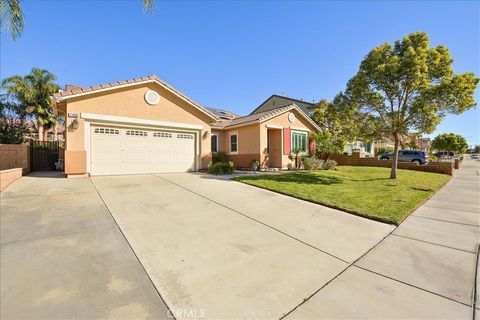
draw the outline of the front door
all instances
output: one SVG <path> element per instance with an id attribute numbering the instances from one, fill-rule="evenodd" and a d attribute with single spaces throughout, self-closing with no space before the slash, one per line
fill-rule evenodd
<path id="1" fill-rule="evenodd" d="M 282 168 L 282 129 L 268 129 L 267 132 L 268 153 L 269 157 L 268 166 L 272 168 Z"/>

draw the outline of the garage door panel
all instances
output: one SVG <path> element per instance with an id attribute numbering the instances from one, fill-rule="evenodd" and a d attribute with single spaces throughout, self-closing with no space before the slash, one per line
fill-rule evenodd
<path id="1" fill-rule="evenodd" d="M 130 128 L 113 128 L 92 126 L 91 133 L 91 175 L 133 174 L 150 173 L 175 172 L 183 172 L 195 170 L 195 134 L 188 133 L 154 130 L 149 130 Z"/>
<path id="2" fill-rule="evenodd" d="M 100 152 L 92 153 L 92 163 L 102 163 L 100 162 L 107 163 L 121 163 L 122 159 L 122 154 L 121 152 L 117 150 L 110 152 L 107 151 L 109 150 L 103 150 L 108 152 L 106 152 L 98 153 Z"/>
<path id="3" fill-rule="evenodd" d="M 150 152 L 148 152 L 148 148 L 146 151 L 130 150 L 126 149 L 125 155 L 124 162 L 129 163 L 133 162 L 136 163 L 149 162 Z"/>

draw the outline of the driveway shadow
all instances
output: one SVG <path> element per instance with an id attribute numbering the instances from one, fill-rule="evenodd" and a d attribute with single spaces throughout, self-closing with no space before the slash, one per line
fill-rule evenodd
<path id="1" fill-rule="evenodd" d="M 28 177 L 41 178 L 66 178 L 66 176 L 63 172 L 55 171 L 34 171 L 32 172 L 31 172 L 27 175 Z"/>
<path id="2" fill-rule="evenodd" d="M 317 175 L 313 173 L 305 172 L 298 173 L 294 172 L 293 173 L 279 174 L 266 175 L 250 176 L 242 176 L 241 179 L 243 181 L 256 181 L 254 180 L 272 181 L 282 183 L 315 184 L 328 185 L 339 184 L 343 183 L 343 179 L 335 176 Z"/>

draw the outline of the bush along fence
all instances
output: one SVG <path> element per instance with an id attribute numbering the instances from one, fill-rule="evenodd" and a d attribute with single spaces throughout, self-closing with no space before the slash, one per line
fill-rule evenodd
<path id="1" fill-rule="evenodd" d="M 354 153 L 351 155 L 330 155 L 330 159 L 337 161 L 338 165 L 357 166 L 387 167 L 390 168 L 392 165 L 392 160 L 380 160 L 376 158 L 371 158 L 363 157 L 358 153 Z M 454 169 L 460 166 L 460 160 L 458 163 L 454 162 L 430 162 L 426 165 L 417 165 L 416 163 L 404 162 L 398 162 L 398 169 L 403 169 L 427 172 L 438 173 L 442 174 L 453 175 Z"/>

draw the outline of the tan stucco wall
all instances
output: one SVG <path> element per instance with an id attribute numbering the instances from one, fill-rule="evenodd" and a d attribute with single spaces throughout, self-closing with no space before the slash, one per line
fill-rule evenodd
<path id="1" fill-rule="evenodd" d="M 226 152 L 227 144 L 225 131 L 223 130 L 216 129 L 212 129 L 212 134 L 217 134 L 218 136 L 218 151 L 221 152 Z"/>
<path id="2" fill-rule="evenodd" d="M 295 127 L 296 128 L 307 129 L 312 130 L 309 132 L 317 132 L 316 128 L 312 125 L 296 110 L 291 110 L 295 115 L 296 119 L 292 122 L 288 121 L 288 116 L 289 112 L 284 113 L 261 124 L 259 129 L 261 130 L 260 134 L 261 140 L 260 138 L 261 149 L 266 150 L 268 144 L 267 137 L 267 125 L 278 126 L 284 128 L 292 128 L 293 131 Z M 281 139 L 282 154 L 281 167 L 286 168 L 288 163 L 293 163 L 293 161 L 289 159 L 289 156 L 283 154 L 283 140 Z M 260 163 L 268 163 L 268 159 L 266 155 L 262 152 L 262 157 Z M 282 131 L 282 137 L 283 135 L 283 129 Z"/>
<path id="3" fill-rule="evenodd" d="M 72 129 L 71 124 L 74 119 L 67 117 L 66 126 L 67 125 L 65 163 L 66 172 L 68 175 L 67 168 L 81 168 L 82 164 L 70 163 L 67 162 L 85 161 L 67 151 L 85 151 L 84 130 L 84 119 L 80 118 L 81 113 L 90 113 L 135 118 L 181 123 L 200 125 L 204 127 L 200 134 L 200 168 L 206 168 L 211 159 L 210 144 L 210 135 L 203 137 L 206 131 L 210 132 L 210 123 L 212 120 L 206 115 L 172 93 L 155 83 L 149 83 L 136 86 L 127 87 L 70 99 L 66 104 L 66 113 L 78 113 L 79 128 Z M 154 106 L 147 104 L 144 99 L 144 93 L 149 90 L 155 90 L 160 96 L 160 102 Z"/>
<path id="4" fill-rule="evenodd" d="M 246 168 L 249 167 L 252 160 L 256 160 L 260 161 L 261 157 L 260 138 L 260 131 L 259 124 L 250 125 L 236 128 L 225 130 L 224 137 L 223 149 L 228 155 L 230 160 L 234 163 L 236 167 Z M 230 154 L 230 134 L 234 133 L 234 132 L 238 133 L 238 154 Z"/>
<path id="5" fill-rule="evenodd" d="M 84 150 L 66 150 L 64 153 L 65 161 L 64 166 L 64 170 L 66 174 L 84 174 L 86 171 L 86 151 Z"/>
<path id="6" fill-rule="evenodd" d="M 311 130 L 311 132 L 315 132 L 316 128 L 307 121 L 303 117 L 298 111 L 292 110 L 296 117 L 294 122 L 289 122 L 287 112 L 260 124 L 254 124 L 246 126 L 223 130 L 213 129 L 212 132 L 217 133 L 219 138 L 219 151 L 227 153 L 229 160 L 233 161 L 236 167 L 246 168 L 249 167 L 251 161 L 255 159 L 259 161 L 262 166 L 279 167 L 286 168 L 287 164 L 292 162 L 287 155 L 283 155 L 283 130 L 274 130 L 271 138 L 271 142 L 278 144 L 277 155 L 278 160 L 274 163 L 269 163 L 267 148 L 268 144 L 267 125 L 278 126 L 284 128 L 290 128 L 292 127 Z M 238 154 L 229 154 L 230 145 L 229 144 L 229 133 L 238 132 Z"/>

